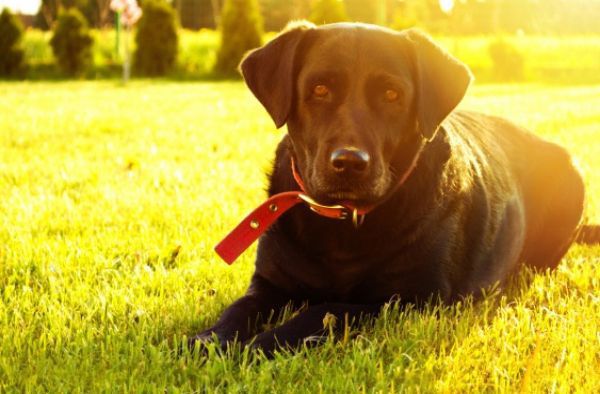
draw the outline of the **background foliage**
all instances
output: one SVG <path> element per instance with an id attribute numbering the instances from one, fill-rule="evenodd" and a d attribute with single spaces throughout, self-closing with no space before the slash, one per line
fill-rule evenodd
<path id="1" fill-rule="evenodd" d="M 136 43 L 134 58 L 134 68 L 139 75 L 152 76 L 164 75 L 175 67 L 178 50 L 178 35 L 175 14 L 172 8 L 162 1 L 158 0 L 145 0 L 143 7 L 143 13 L 141 18 L 138 23 L 135 39 Z"/>
<path id="2" fill-rule="evenodd" d="M 525 58 L 521 52 L 513 45 L 508 42 L 505 39 L 499 38 L 490 42 L 488 48 L 489 54 L 492 61 L 492 70 L 494 78 L 500 81 L 510 81 L 508 82 L 521 81 L 524 79 L 524 64 Z"/>
<path id="3" fill-rule="evenodd" d="M 377 8 L 381 0 L 342 0 L 351 20 L 392 25 L 400 23 L 404 20 L 434 33 L 471 34 L 485 34 L 510 33 L 521 30 L 528 34 L 600 34 L 600 0 L 455 0 L 451 13 L 445 13 L 440 10 L 439 0 L 383 0 L 385 7 L 379 12 Z M 110 0 L 43 0 L 37 18 L 37 27 L 48 28 L 56 19 L 60 6 L 67 8 L 76 6 L 86 17 L 92 27 L 107 27 L 115 20 L 109 8 Z M 178 14 L 182 27 L 191 29 L 208 28 L 216 28 L 219 24 L 220 15 L 223 9 L 224 0 L 172 0 L 171 4 Z M 258 0 L 266 31 L 278 31 L 290 20 L 310 17 L 311 9 L 322 0 Z M 378 12 L 384 17 L 381 21 Z"/>
<path id="4" fill-rule="evenodd" d="M 158 2 L 170 9 L 182 28 L 161 37 L 172 37 L 174 33 L 179 44 L 173 44 L 174 39 L 158 38 L 147 28 L 148 39 L 141 39 L 140 46 L 152 49 L 139 51 L 139 61 L 138 75 L 163 75 L 177 79 L 207 79 L 239 76 L 235 70 L 243 53 L 269 39 L 291 19 L 312 17 L 316 20 L 355 20 L 382 24 L 397 29 L 418 26 L 435 35 L 437 40 L 443 41 L 448 49 L 471 67 L 479 82 L 510 81 L 531 81 L 561 83 L 575 83 L 600 81 L 597 37 L 600 27 L 595 21 L 600 18 L 600 0 L 549 0 L 542 2 L 535 0 L 456 0 L 451 10 L 442 11 L 439 0 L 227 0 L 188 0 L 145 0 L 142 6 Z M 92 25 L 105 27 L 92 33 L 96 38 L 90 70 L 85 76 L 92 78 L 118 77 L 123 55 L 115 53 L 114 33 L 110 30 L 114 17 L 109 8 L 110 0 L 43 0 L 37 20 L 46 20 L 45 26 L 56 26 L 55 16 L 59 9 L 69 7 L 81 10 Z M 24 77 L 30 79 L 59 78 L 50 60 L 36 54 L 46 54 L 44 34 L 28 28 L 25 39 L 25 61 L 29 68 Z M 219 31 L 205 29 L 195 32 L 188 30 L 219 26 Z M 263 28 L 270 33 L 262 34 Z"/>
<path id="5" fill-rule="evenodd" d="M 23 72 L 24 62 L 24 50 L 22 46 L 23 30 L 21 23 L 8 9 L 4 9 L 0 14 L 0 76 L 15 76 Z"/>
<path id="6" fill-rule="evenodd" d="M 475 74 L 477 83 L 485 83 L 503 81 L 494 70 L 494 64 L 489 49 L 490 44 L 500 38 L 506 42 L 523 56 L 523 81 L 560 84 L 600 83 L 600 59 L 598 55 L 598 38 L 591 36 L 573 36 L 563 37 L 541 36 L 515 36 L 504 35 L 491 37 L 483 36 L 439 36 L 433 37 L 457 57 L 468 64 Z M 168 77 L 178 80 L 202 80 L 214 78 L 213 70 L 220 39 L 218 32 L 207 30 L 196 32 L 180 30 L 177 61 Z M 30 79 L 56 79 L 61 77 L 54 68 L 52 52 L 48 42 L 52 34 L 36 30 L 28 30 L 23 41 L 26 61 L 29 65 L 26 77 Z M 119 77 L 121 60 L 114 52 L 114 30 L 91 30 L 94 40 L 92 49 L 93 63 L 89 76 L 93 78 Z M 263 37 L 263 42 L 274 36 L 266 33 Z M 130 46 L 135 51 L 135 43 L 133 37 Z"/>
<path id="7" fill-rule="evenodd" d="M 56 28 L 50 41 L 53 53 L 57 61 L 59 68 L 66 74 L 72 76 L 77 76 L 83 74 L 92 61 L 92 55 L 91 48 L 93 43 L 93 39 L 88 29 L 86 20 L 76 8 L 70 8 L 59 13 Z"/>
<path id="8" fill-rule="evenodd" d="M 318 25 L 322 24 L 349 21 L 345 5 L 341 0 L 315 0 L 309 17 L 308 19 L 312 22 Z"/>
<path id="9" fill-rule="evenodd" d="M 244 54 L 251 49 L 259 47 L 261 43 L 261 37 L 263 33 L 262 21 L 256 0 L 226 0 L 225 3 L 221 20 L 221 39 L 216 61 L 215 70 L 218 75 L 231 76 L 237 76 L 237 68 Z"/>

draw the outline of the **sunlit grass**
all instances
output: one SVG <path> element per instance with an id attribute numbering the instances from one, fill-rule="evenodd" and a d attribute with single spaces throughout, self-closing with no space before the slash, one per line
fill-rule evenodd
<path id="1" fill-rule="evenodd" d="M 473 304 L 467 301 L 450 307 L 432 305 L 422 312 L 389 308 L 379 320 L 366 326 L 358 337 L 346 343 L 333 343 L 294 355 L 283 354 L 270 362 L 259 362 L 245 353 L 221 357 L 213 353 L 206 361 L 175 353 L 179 341 L 214 322 L 223 308 L 244 292 L 253 268 L 253 248 L 230 268 L 214 255 L 211 247 L 251 208 L 262 200 L 273 149 L 282 135 L 241 83 L 176 84 L 139 81 L 124 88 L 112 83 L 0 83 L 0 391 L 89 392 L 235 391 L 240 392 L 396 391 L 421 392 L 546 392 L 599 391 L 600 248 L 575 246 L 554 274 L 523 274 L 508 293 L 491 292 L 484 302 Z M 462 106 L 506 116 L 569 148 L 579 160 L 588 185 L 587 216 L 600 223 L 600 137 L 599 125 L 600 86 L 565 88 L 534 85 L 490 86 L 475 88 Z"/>

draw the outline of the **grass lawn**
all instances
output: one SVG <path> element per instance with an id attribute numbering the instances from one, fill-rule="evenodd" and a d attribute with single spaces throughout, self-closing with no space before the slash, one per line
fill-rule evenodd
<path id="1" fill-rule="evenodd" d="M 422 392 L 600 392 L 600 247 L 574 246 L 556 272 L 543 274 L 523 273 L 518 282 L 533 281 L 529 287 L 517 284 L 504 294 L 491 290 L 486 300 L 474 304 L 467 301 L 449 307 L 433 304 L 423 312 L 388 307 L 377 321 L 368 323 L 355 340 L 329 343 L 321 348 L 280 355 L 273 362 L 235 351 L 224 357 L 212 352 L 206 359 L 174 352 L 185 337 L 212 324 L 224 307 L 243 293 L 253 269 L 253 248 L 230 268 L 211 251 L 216 242 L 263 198 L 272 152 L 281 135 L 241 83 L 174 83 L 137 81 L 125 88 L 108 82 L 0 83 L 0 392 L 215 392 Z M 587 217 L 600 223 L 600 86 L 548 87 L 537 85 L 489 86 L 473 88 L 463 106 L 508 117 L 569 148 L 577 158 L 588 185 Z"/>

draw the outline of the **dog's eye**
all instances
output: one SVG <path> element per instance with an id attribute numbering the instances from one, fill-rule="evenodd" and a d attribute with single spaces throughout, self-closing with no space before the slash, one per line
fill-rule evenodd
<path id="1" fill-rule="evenodd" d="M 399 99 L 399 94 L 396 90 L 392 89 L 387 89 L 385 92 L 385 100 L 388 102 L 393 102 Z"/>
<path id="2" fill-rule="evenodd" d="M 323 98 L 329 94 L 329 89 L 326 85 L 320 84 L 318 85 L 316 85 L 313 89 L 313 94 L 317 97 Z"/>

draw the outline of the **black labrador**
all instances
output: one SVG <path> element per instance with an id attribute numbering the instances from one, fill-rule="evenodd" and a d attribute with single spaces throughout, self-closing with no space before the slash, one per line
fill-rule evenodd
<path id="1" fill-rule="evenodd" d="M 255 272 L 246 294 L 226 309 L 216 324 L 192 339 L 191 346 L 217 339 L 223 346 L 234 340 L 263 350 L 267 355 L 281 347 L 294 347 L 325 332 L 323 320 L 326 315 L 353 322 L 361 316 L 375 316 L 383 304 L 393 298 L 414 304 L 435 297 L 447 303 L 505 280 L 524 263 L 540 269 L 554 268 L 573 241 L 581 220 L 584 200 L 584 184 L 565 149 L 541 139 L 506 120 L 482 114 L 454 110 L 464 96 L 472 78 L 469 69 L 420 32 L 413 30 L 398 32 L 366 24 L 344 23 L 319 26 L 301 23 L 287 29 L 274 40 L 248 54 L 240 65 L 245 81 L 279 128 L 287 123 L 288 133 L 278 146 L 270 180 L 269 195 L 297 190 L 301 181 L 306 194 L 322 205 L 343 204 L 365 211 L 364 223 L 322 217 L 304 205 L 298 205 L 283 215 L 260 237 Z M 290 303 L 307 305 L 301 313 L 277 328 L 260 332 L 261 323 Z"/>

